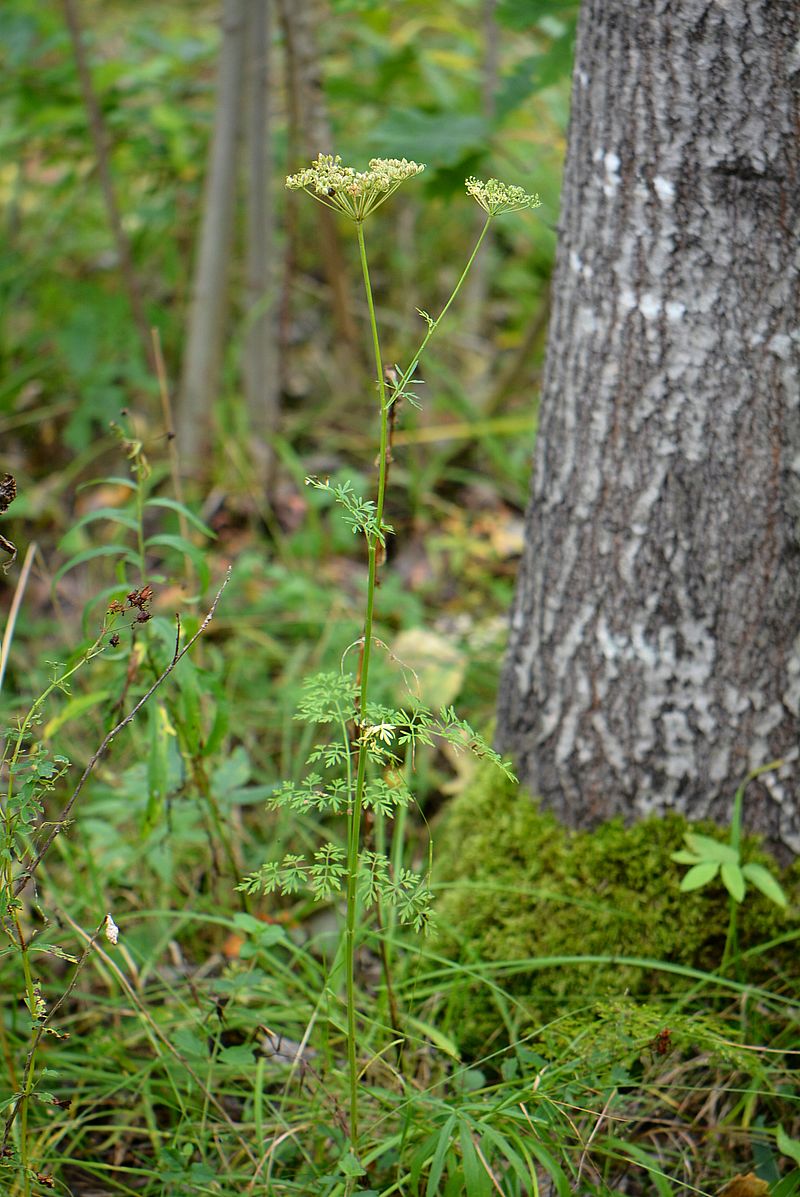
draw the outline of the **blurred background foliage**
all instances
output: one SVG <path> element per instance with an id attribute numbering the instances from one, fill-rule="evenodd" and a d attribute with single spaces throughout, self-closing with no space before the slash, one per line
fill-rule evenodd
<path id="1" fill-rule="evenodd" d="M 336 153 L 360 167 L 372 156 L 407 156 L 426 163 L 426 172 L 387 206 L 367 230 L 387 361 L 405 361 L 421 337 L 418 309 L 439 310 L 478 235 L 480 215 L 463 190 L 466 175 L 496 176 L 542 195 L 542 209 L 500 221 L 477 272 L 425 365 L 421 412 L 403 410 L 396 435 L 388 515 L 398 532 L 379 604 L 386 638 L 429 620 L 461 662 L 467 696 L 489 719 L 521 536 L 547 316 L 577 5 L 547 0 L 460 0 L 444 7 L 406 0 L 391 4 L 322 0 L 313 10 L 322 109 Z M 109 429 L 125 408 L 153 466 L 152 493 L 170 494 L 167 429 L 145 338 L 139 335 L 108 213 L 64 4 L 19 0 L 0 11 L 0 220 L 0 426 L 4 468 L 17 477 L 18 497 L 5 520 L 21 547 L 36 539 L 39 549 L 30 598 L 17 626 L 9 673 L 24 694 L 42 680 L 32 674 L 27 638 L 51 627 L 49 584 L 67 555 L 125 535 L 119 524 L 80 523 L 95 507 L 125 504 L 126 490 L 85 485 L 101 476 L 122 474 L 119 439 Z M 210 559 L 237 567 L 218 626 L 258 653 L 227 653 L 233 695 L 257 696 L 248 724 L 285 730 L 296 679 L 308 669 L 327 667 L 358 634 L 362 570 L 359 544 L 302 484 L 308 471 L 369 481 L 375 451 L 356 248 L 339 229 L 343 293 L 352 307 L 355 335 L 348 344 L 324 266 L 317 206 L 305 201 L 291 211 L 282 180 L 301 151 L 291 117 L 298 104 L 279 7 L 274 4 L 270 56 L 274 234 L 272 273 L 280 415 L 273 439 L 280 467 L 269 495 L 261 486 L 242 391 L 246 225 L 240 193 L 231 257 L 223 371 L 213 413 L 214 452 L 183 468 L 189 495 L 216 535 Z M 220 6 L 190 1 L 166 6 L 81 0 L 81 36 L 106 133 L 111 173 L 149 328 L 158 330 L 174 404 L 178 394 L 210 136 L 214 120 L 221 19 Z M 56 610 L 68 643 L 90 597 L 109 586 L 108 564 L 102 557 L 58 578 Z M 180 583 L 180 569 L 150 554 L 164 603 L 201 601 Z M 268 772 L 286 770 L 286 742 Z M 279 693 L 264 690 L 269 678 L 282 681 Z M 242 724 L 240 739 L 261 739 Z"/>
<path id="2" fill-rule="evenodd" d="M 386 356 L 406 353 L 419 332 L 415 306 L 435 309 L 469 247 L 477 217 L 462 191 L 466 174 L 494 174 L 542 194 L 542 219 L 509 221 L 491 250 L 484 310 L 461 312 L 469 372 L 452 368 L 465 357 L 457 338 L 437 367 L 436 402 L 425 411 L 427 422 L 479 416 L 481 407 L 529 417 L 541 342 L 525 343 L 532 326 L 538 326 L 552 260 L 575 4 L 462 1 L 444 7 L 401 1 L 392 5 L 333 1 L 316 29 L 324 97 L 336 152 L 358 166 L 374 155 L 413 157 L 428 164 L 421 186 L 401 198 L 371 230 L 382 303 L 396 339 Z M 0 14 L 0 102 L 2 250 L 0 277 L 2 292 L 0 417 L 5 448 L 26 483 L 100 452 L 109 421 L 126 405 L 157 425 L 156 385 L 135 332 L 106 211 L 72 48 L 60 4 L 17 0 Z M 150 324 L 159 330 L 171 380 L 178 378 L 214 99 L 220 13 L 215 5 L 187 2 L 168 6 L 84 2 L 81 7 L 83 38 L 108 135 L 112 173 Z M 287 260 L 284 236 L 276 236 L 276 284 L 282 298 L 293 292 L 291 322 L 281 330 L 279 373 L 285 388 L 280 434 L 289 444 L 352 452 L 358 433 L 352 389 L 332 348 L 331 298 L 322 282 L 312 206 L 300 206 L 297 260 Z M 280 22 L 273 23 L 272 109 L 277 229 L 284 227 L 288 107 Z M 233 303 L 217 427 L 229 437 L 237 430 L 242 277 L 236 254 L 230 284 Z M 426 439 L 418 445 L 417 473 L 454 447 Z M 210 480 L 232 485 L 226 453 L 216 454 Z M 511 441 L 525 440 L 522 418 Z M 477 379 L 481 384 L 471 399 L 465 389 Z M 528 436 L 518 465 L 527 466 Z"/>

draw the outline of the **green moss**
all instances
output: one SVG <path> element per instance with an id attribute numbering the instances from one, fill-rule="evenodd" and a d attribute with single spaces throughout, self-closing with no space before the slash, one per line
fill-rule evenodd
<path id="1" fill-rule="evenodd" d="M 587 1008 L 625 994 L 644 999 L 687 991 L 696 981 L 653 967 L 626 965 L 609 960 L 587 963 L 543 963 L 555 957 L 586 956 L 641 958 L 713 973 L 722 960 L 728 923 L 728 896 L 720 881 L 692 894 L 679 892 L 684 869 L 669 860 L 690 827 L 726 839 L 727 832 L 707 823 L 692 825 L 676 813 L 647 819 L 628 828 L 617 818 L 591 831 L 571 832 L 495 770 L 485 770 L 452 805 L 437 838 L 441 884 L 439 950 L 473 970 L 498 981 L 511 1000 L 512 1019 L 516 999 L 527 1013 L 515 1018 L 517 1032 L 553 1020 L 578 1007 Z M 764 951 L 752 950 L 797 929 L 799 921 L 751 889 L 739 911 L 740 978 L 755 984 L 768 984 L 771 978 L 800 972 L 794 943 Z M 485 984 L 467 980 L 453 998 L 451 1027 L 465 1050 L 486 1049 L 494 1038 L 506 1036 L 504 1001 Z M 777 867 L 752 838 L 743 843 L 743 858 Z M 794 869 L 782 879 L 795 897 L 800 893 L 800 871 Z"/>

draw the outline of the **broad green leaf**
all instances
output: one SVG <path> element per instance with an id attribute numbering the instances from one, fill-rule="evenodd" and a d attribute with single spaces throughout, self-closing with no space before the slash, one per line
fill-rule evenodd
<path id="1" fill-rule="evenodd" d="M 466 655 L 448 638 L 423 628 L 411 628 L 400 633 L 391 646 L 393 654 L 399 663 L 403 672 L 403 689 L 400 699 L 401 703 L 410 691 L 417 697 L 421 697 L 428 706 L 435 708 L 452 703 L 457 697 L 462 686 L 467 664 Z"/>
<path id="2" fill-rule="evenodd" d="M 722 881 L 731 897 L 738 903 L 742 902 L 744 898 L 746 890 L 745 880 L 741 869 L 738 864 L 734 864 L 728 861 L 722 863 L 720 871 Z"/>
<path id="3" fill-rule="evenodd" d="M 107 700 L 110 692 L 106 690 L 81 695 L 68 702 L 61 711 L 50 720 L 44 727 L 42 731 L 42 738 L 46 740 L 50 738 L 63 726 Z"/>
<path id="4" fill-rule="evenodd" d="M 216 533 L 194 513 L 184 505 L 171 498 L 158 496 L 148 499 L 145 504 L 146 507 L 159 507 L 171 509 L 181 514 L 196 528 L 209 538 L 216 539 Z"/>
<path id="5" fill-rule="evenodd" d="M 780 1180 L 771 1191 L 771 1197 L 796 1197 L 800 1190 L 800 1168 L 795 1168 L 791 1173 Z"/>
<path id="6" fill-rule="evenodd" d="M 129 478 L 118 476 L 107 476 L 97 479 L 93 479 L 81 484 L 79 490 L 94 486 L 105 485 L 126 487 L 132 491 L 136 491 L 137 487 L 136 483 Z"/>
<path id="7" fill-rule="evenodd" d="M 104 520 L 115 523 L 133 531 L 138 531 L 138 522 L 136 516 L 124 508 L 100 507 L 83 515 L 70 529 L 70 534 L 76 530 L 93 522 Z"/>
<path id="8" fill-rule="evenodd" d="M 370 142 L 380 154 L 391 148 L 392 155 L 409 157 L 421 162 L 435 163 L 438 167 L 454 166 L 469 155 L 485 149 L 488 126 L 486 121 L 481 115 L 455 114 L 451 111 L 429 113 L 414 109 L 395 109 L 376 126 L 370 136 Z"/>
<path id="9" fill-rule="evenodd" d="M 742 871 L 747 880 L 751 882 L 762 894 L 782 908 L 786 908 L 787 904 L 786 894 L 774 876 L 763 866 L 754 862 L 749 862 L 743 866 Z"/>
<path id="10" fill-rule="evenodd" d="M 158 822 L 165 805 L 169 787 L 169 739 L 175 735 L 165 706 L 160 703 L 150 707 L 150 746 L 147 775 L 148 787 L 148 798 L 145 815 L 144 829 L 147 834 Z"/>
<path id="11" fill-rule="evenodd" d="M 739 853 L 728 844 L 706 836 L 695 833 L 687 833 L 684 838 L 688 848 L 704 861 L 715 861 L 721 864 L 726 861 L 735 864 L 739 864 Z"/>
<path id="12" fill-rule="evenodd" d="M 670 860 L 676 863 L 682 864 L 693 865 L 699 863 L 701 859 L 697 855 L 686 850 L 680 850 L 670 854 Z"/>
<path id="13" fill-rule="evenodd" d="M 409 1028 L 415 1031 L 419 1036 L 432 1043 L 442 1052 L 449 1056 L 452 1060 L 460 1061 L 461 1057 L 456 1043 L 441 1030 L 437 1027 L 429 1023 L 408 1015 L 405 1020 Z"/>
<path id="14" fill-rule="evenodd" d="M 201 585 L 204 589 L 208 585 L 209 577 L 209 570 L 204 553 L 196 546 L 179 535 L 165 534 L 158 534 L 148 538 L 145 543 L 147 549 L 160 548 L 168 548 L 181 555 L 188 557 L 194 565 L 199 575 Z"/>
<path id="15" fill-rule="evenodd" d="M 719 863 L 715 861 L 705 861 L 690 869 L 682 879 L 680 886 L 681 892 L 689 892 L 701 888 L 713 880 L 719 870 Z"/>
<path id="16" fill-rule="evenodd" d="M 776 1140 L 776 1145 L 779 1152 L 783 1155 L 793 1160 L 800 1167 L 800 1140 L 792 1138 L 784 1131 L 783 1126 L 779 1124 L 777 1129 Z"/>
<path id="17" fill-rule="evenodd" d="M 115 556 L 138 569 L 138 559 L 134 553 L 124 546 L 116 545 L 104 545 L 90 548 L 76 554 L 61 566 L 54 576 L 54 583 L 58 582 L 66 573 L 80 565 L 104 556 Z"/>
<path id="18" fill-rule="evenodd" d="M 242 745 L 238 745 L 216 768 L 211 779 L 211 792 L 215 798 L 223 799 L 231 790 L 238 789 L 246 785 L 251 776 L 252 768 L 246 749 Z"/>
<path id="19" fill-rule="evenodd" d="M 246 1044 L 235 1044 L 222 1048 L 219 1054 L 218 1058 L 221 1063 L 236 1067 L 241 1067 L 249 1072 L 254 1063 L 253 1048 Z"/>

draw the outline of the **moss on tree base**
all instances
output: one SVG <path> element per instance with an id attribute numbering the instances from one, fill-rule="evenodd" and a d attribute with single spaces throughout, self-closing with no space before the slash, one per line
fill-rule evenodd
<path id="1" fill-rule="evenodd" d="M 514 784 L 488 768 L 452 803 L 438 836 L 439 950 L 474 971 L 452 998 L 450 1029 L 467 1055 L 483 1054 L 513 1033 L 527 1034 L 573 1012 L 628 995 L 643 1000 L 688 993 L 699 981 L 683 970 L 717 973 L 724 953 L 729 913 L 729 898 L 720 881 L 689 894 L 679 891 L 684 868 L 670 861 L 690 827 L 726 840 L 728 832 L 707 823 L 692 825 L 674 812 L 626 827 L 618 818 L 589 831 L 569 831 Z M 797 929 L 798 868 L 796 864 L 781 877 L 791 902 L 787 913 L 750 888 L 738 912 L 738 957 L 724 977 L 784 992 L 800 972 L 795 939 L 785 942 Z M 750 837 L 742 845 L 743 859 L 760 861 L 779 874 L 777 865 Z M 513 1000 L 509 1003 L 479 977 L 495 982 Z M 719 988 L 720 1002 L 730 1003 L 731 991 Z M 602 958 L 556 962 L 557 957 Z"/>

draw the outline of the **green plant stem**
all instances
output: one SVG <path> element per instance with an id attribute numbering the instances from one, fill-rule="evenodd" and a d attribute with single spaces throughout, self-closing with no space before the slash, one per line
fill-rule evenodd
<path id="1" fill-rule="evenodd" d="M 395 395 L 400 395 L 412 377 L 428 344 L 459 292 L 472 266 L 483 241 L 488 231 L 492 218 L 488 215 L 469 259 L 451 294 L 437 319 L 430 322 L 425 336 L 421 342 L 409 365 L 396 384 Z"/>
<path id="2" fill-rule="evenodd" d="M 356 1006 L 354 969 L 361 826 L 366 769 L 367 753 L 359 748 L 354 797 L 348 822 L 345 951 L 350 1140 L 353 1150 L 358 1150 L 358 1071 L 356 1053 Z M 381 527 L 385 496 L 388 440 L 388 409 L 379 338 L 369 273 L 362 223 L 356 226 L 363 279 L 368 308 L 381 407 L 381 427 L 376 518 L 377 528 Z M 368 541 L 368 577 L 362 650 L 359 669 L 359 710 L 363 713 L 367 707 L 375 596 L 378 564 L 379 534 L 372 534 Z"/>
<path id="3" fill-rule="evenodd" d="M 743 803 L 746 790 L 750 782 L 763 774 L 780 768 L 784 762 L 779 758 L 751 771 L 735 792 L 729 838 L 730 847 L 740 854 L 743 817 Z M 738 902 L 729 894 L 729 921 L 720 969 L 725 970 L 732 959 L 738 958 Z"/>
<path id="4" fill-rule="evenodd" d="M 389 410 L 394 399 L 406 386 L 430 340 L 461 289 L 488 230 L 491 217 L 487 218 L 472 253 L 456 285 L 437 319 L 429 323 L 427 332 L 390 398 L 387 393 L 362 222 L 356 224 L 360 260 L 369 318 L 380 403 L 381 418 L 375 524 L 378 531 L 368 535 L 368 576 L 363 639 L 358 675 L 358 705 L 362 715 L 367 709 L 375 600 L 380 554 L 383 544 L 383 523 L 389 452 Z M 358 1117 L 358 1071 L 356 1046 L 355 947 L 362 817 L 367 755 L 362 747 L 357 752 L 357 766 L 352 808 L 348 816 L 346 878 L 345 953 L 350 1140 L 353 1151 L 357 1151 L 359 1134 Z"/>

